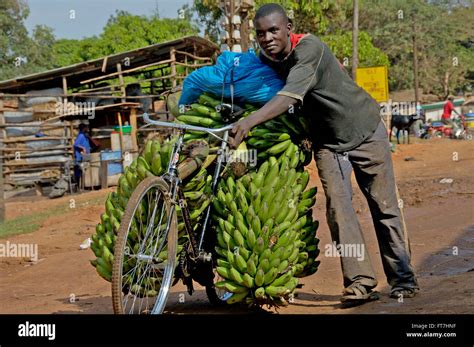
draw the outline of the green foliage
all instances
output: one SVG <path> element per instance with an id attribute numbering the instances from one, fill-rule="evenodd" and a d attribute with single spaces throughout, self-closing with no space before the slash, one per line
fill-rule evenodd
<path id="1" fill-rule="evenodd" d="M 373 45 L 371 38 L 367 32 L 359 32 L 359 67 L 384 66 L 389 66 L 389 61 L 387 55 Z M 345 32 L 345 33 L 323 36 L 322 39 L 329 47 L 340 62 L 348 62 L 347 68 L 351 69 L 352 59 L 352 32 Z"/>
<path id="2" fill-rule="evenodd" d="M 198 33 L 198 28 L 185 20 L 164 18 L 160 19 L 156 17 L 152 17 L 132 15 L 123 11 L 118 11 L 115 16 L 110 18 L 102 33 L 95 44 L 98 46 L 97 53 L 101 56 L 122 52 L 174 39 L 181 37 Z"/>
<path id="3" fill-rule="evenodd" d="M 474 75 L 474 6 L 472 0 L 360 0 L 359 9 L 360 24 L 359 59 L 361 66 L 390 65 L 389 76 L 390 90 L 412 89 L 414 85 L 413 62 L 413 35 L 415 24 L 419 66 L 419 82 L 425 93 L 437 93 L 441 98 L 456 90 L 472 90 Z M 256 8 L 266 3 L 275 2 L 280 4 L 294 15 L 294 32 L 310 32 L 321 37 L 330 47 L 338 58 L 342 61 L 347 57 L 351 64 L 352 50 L 352 0 L 317 1 L 313 0 L 255 0 Z M 221 14 L 217 5 L 219 0 L 194 0 L 194 7 L 206 28 L 207 32 L 217 33 L 217 21 Z"/>
<path id="4" fill-rule="evenodd" d="M 56 40 L 51 29 L 45 26 L 37 26 L 30 38 L 23 22 L 27 17 L 29 12 L 27 4 L 20 0 L 1 0 L 0 5 L 0 81 L 23 75 L 69 65 L 158 43 L 189 35 L 196 35 L 199 31 L 198 26 L 189 22 L 189 8 L 184 18 L 180 19 L 159 18 L 157 14 L 150 16 L 142 16 L 132 15 L 123 11 L 117 11 L 115 15 L 111 16 L 100 35 L 79 40 L 62 39 Z M 15 67 L 16 57 L 25 57 L 27 62 Z"/>
<path id="5" fill-rule="evenodd" d="M 345 29 L 351 29 L 352 0 L 335 0 L 331 1 L 325 0 L 321 1 L 307 0 L 296 1 L 294 0 L 256 0 L 256 8 L 268 3 L 278 3 L 284 7 L 293 21 L 294 27 L 293 32 L 300 33 L 305 33 L 309 32 L 320 36 L 323 41 L 326 42 L 338 59 L 343 62 L 345 58 L 351 59 L 352 55 L 352 32 L 342 31 Z M 370 34 L 362 32 L 359 38 L 359 59 L 361 66 L 376 66 L 389 65 L 387 56 L 380 50 L 373 46 Z M 221 14 L 219 9 L 217 0 L 194 0 L 194 7 L 202 19 L 203 24 L 205 24 L 207 32 L 212 33 L 217 32 L 217 22 Z"/>
<path id="6" fill-rule="evenodd" d="M 472 82 L 468 80 L 469 70 L 473 70 L 474 62 L 473 48 L 467 49 L 457 42 L 456 38 L 468 37 L 473 37 L 473 8 L 460 6 L 451 11 L 449 6 L 450 1 L 438 1 L 442 5 L 430 4 L 422 0 L 407 1 L 403 0 L 361 0 L 360 27 L 371 35 L 375 46 L 387 54 L 391 67 L 389 75 L 389 82 L 391 90 L 413 88 L 413 34 L 416 33 L 419 67 L 419 78 L 420 86 L 425 93 L 436 93 L 442 98 L 456 89 L 467 89 Z"/>
<path id="7" fill-rule="evenodd" d="M 51 29 L 45 26 L 36 26 L 33 31 L 32 37 L 29 37 L 26 29 L 23 23 L 29 13 L 27 3 L 21 0 L 2 0 L 0 3 L 0 80 L 12 78 L 16 76 L 23 75 L 45 70 L 52 67 L 53 55 L 50 49 L 54 42 L 54 36 Z"/>
<path id="8" fill-rule="evenodd" d="M 343 10 L 351 0 L 318 0 L 255 0 L 256 8 L 268 3 L 277 3 L 283 6 L 288 12 L 294 23 L 294 31 L 303 33 L 308 32 L 316 34 L 321 34 L 325 33 L 331 28 L 331 19 L 341 19 L 341 13 L 345 13 Z M 218 34 L 218 21 L 221 15 L 221 12 L 218 6 L 219 0 L 194 0 L 193 7 L 197 14 L 201 23 L 205 26 L 205 32 L 212 40 L 217 40 Z"/>

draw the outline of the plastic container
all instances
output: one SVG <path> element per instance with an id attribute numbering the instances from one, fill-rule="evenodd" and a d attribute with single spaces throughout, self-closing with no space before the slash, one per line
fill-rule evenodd
<path id="1" fill-rule="evenodd" d="M 123 134 L 130 134 L 132 130 L 132 126 L 128 125 L 129 126 L 122 126 L 122 130 Z M 114 126 L 114 130 L 118 132 L 120 132 L 120 126 Z"/>
<path id="2" fill-rule="evenodd" d="M 121 151 L 101 151 L 100 154 L 100 159 L 103 160 L 120 160 L 121 158 Z"/>
<path id="3" fill-rule="evenodd" d="M 108 165 L 107 176 L 111 176 L 122 173 L 123 169 L 121 159 L 121 151 L 101 151 L 100 155 L 101 161 L 109 161 Z"/>
<path id="4" fill-rule="evenodd" d="M 123 168 L 121 163 L 110 163 L 109 161 L 108 167 L 107 176 L 112 176 L 114 175 L 123 173 Z"/>

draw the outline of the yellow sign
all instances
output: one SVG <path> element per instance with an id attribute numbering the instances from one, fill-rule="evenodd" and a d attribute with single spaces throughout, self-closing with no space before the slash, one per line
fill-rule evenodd
<path id="1" fill-rule="evenodd" d="M 384 102 L 388 101 L 389 97 L 388 84 L 388 72 L 386 66 L 380 66 L 382 67 L 359 68 L 357 70 L 356 80 L 357 84 L 361 87 L 368 93 L 378 102 Z"/>

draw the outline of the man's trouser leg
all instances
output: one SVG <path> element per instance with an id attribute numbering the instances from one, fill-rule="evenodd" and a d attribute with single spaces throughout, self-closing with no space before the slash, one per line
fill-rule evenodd
<path id="1" fill-rule="evenodd" d="M 354 150 L 348 152 L 348 157 L 352 164 L 359 187 L 367 198 L 378 240 L 383 266 L 388 282 L 392 287 L 397 286 L 413 288 L 418 288 L 412 267 L 410 263 L 410 254 L 407 234 L 402 221 L 400 206 L 402 202 L 397 200 L 396 188 L 390 147 L 385 126 L 381 122 L 373 135 Z"/>
<path id="2" fill-rule="evenodd" d="M 352 168 L 351 164 L 345 156 L 338 154 L 327 149 L 315 149 L 315 158 L 319 174 L 325 192 L 326 200 L 326 214 L 327 220 L 331 233 L 332 239 L 337 245 L 353 247 L 363 247 L 365 251 L 365 243 L 357 217 L 352 204 L 352 197 L 351 176 Z M 360 283 L 367 287 L 372 288 L 378 284 L 369 258 L 367 252 L 364 252 L 363 259 L 356 256 L 349 257 L 345 256 L 341 257 L 341 262 L 344 280 L 344 288 L 355 282 Z"/>

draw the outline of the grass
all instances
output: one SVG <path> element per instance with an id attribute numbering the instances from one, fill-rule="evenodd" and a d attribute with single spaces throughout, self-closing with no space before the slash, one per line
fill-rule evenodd
<path id="1" fill-rule="evenodd" d="M 29 233 L 33 232 L 39 229 L 42 223 L 47 219 L 51 217 L 67 214 L 72 210 L 69 206 L 69 200 L 67 200 L 67 207 L 62 206 L 55 206 L 49 209 L 31 214 L 18 217 L 14 219 L 6 221 L 0 225 L 0 239 L 15 235 Z M 86 207 L 84 206 L 99 205 L 105 204 L 105 196 L 103 197 L 97 197 L 82 203 L 76 202 L 76 209 Z"/>

